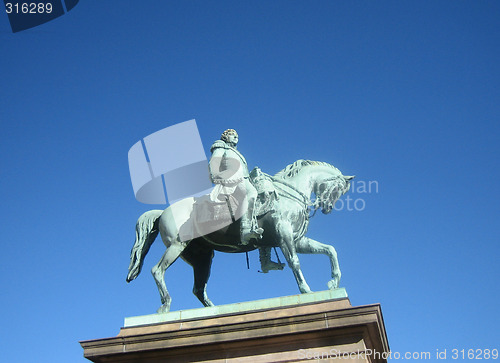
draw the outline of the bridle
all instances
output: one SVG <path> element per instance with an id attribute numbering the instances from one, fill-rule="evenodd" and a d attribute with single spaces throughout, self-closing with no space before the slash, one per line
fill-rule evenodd
<path id="1" fill-rule="evenodd" d="M 321 185 L 327 183 L 329 183 L 327 187 L 321 193 L 319 190 L 315 190 L 314 193 L 316 197 L 312 204 L 314 210 L 313 217 L 317 210 L 333 199 L 337 199 L 343 193 L 339 190 L 339 186 L 343 180 L 345 182 L 342 176 L 336 176 L 331 178 L 326 179 L 318 184 Z M 337 189 L 337 191 L 334 197 L 334 193 Z M 333 208 L 333 202 L 332 205 Z"/>
<path id="2" fill-rule="evenodd" d="M 278 178 L 268 175 L 274 183 L 281 184 L 289 188 L 299 195 L 299 197 L 287 191 L 283 188 L 277 187 L 281 190 L 279 191 L 284 194 L 301 205 L 305 209 L 309 211 L 308 218 L 313 218 L 319 208 L 331 199 L 331 196 L 340 183 L 332 183 L 321 193 L 317 190 L 313 191 L 316 196 L 313 202 L 310 197 L 307 196 L 299 190 L 294 186 Z M 336 176 L 324 180 L 320 184 L 336 181 L 339 179 L 342 179 L 342 176 Z M 337 192 L 337 196 L 342 193 Z"/>

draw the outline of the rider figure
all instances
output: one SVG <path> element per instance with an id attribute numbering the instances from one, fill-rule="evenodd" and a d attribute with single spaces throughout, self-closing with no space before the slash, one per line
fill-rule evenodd
<path id="1" fill-rule="evenodd" d="M 215 141 L 211 148 L 212 156 L 209 165 L 210 176 L 214 184 L 216 185 L 210 196 L 213 201 L 218 202 L 229 199 L 229 195 L 236 196 L 237 202 L 242 203 L 246 198 L 247 204 L 243 203 L 243 210 L 241 215 L 240 228 L 241 243 L 246 246 L 252 238 L 260 239 L 264 230 L 257 225 L 256 217 L 254 213 L 255 202 L 258 193 L 254 186 L 250 183 L 248 168 L 245 158 L 236 148 L 238 141 L 238 133 L 233 129 L 227 129 L 222 135 L 220 140 Z M 259 252 L 262 272 L 266 273 L 270 270 L 283 270 L 284 264 L 271 261 L 270 255 L 271 247 L 259 247 Z"/>
<path id="2" fill-rule="evenodd" d="M 222 135 L 220 140 L 215 141 L 211 148 L 212 156 L 209 165 L 210 175 L 213 183 L 216 185 L 211 195 L 212 201 L 218 201 L 230 195 L 235 196 L 241 210 L 241 226 L 240 231 L 241 243 L 245 245 L 249 244 L 250 240 L 255 238 L 258 239 L 262 238 L 263 229 L 257 226 L 256 218 L 254 214 L 255 201 L 257 197 L 257 192 L 255 188 L 249 180 L 249 174 L 246 161 L 242 154 L 236 149 L 238 141 L 238 135 L 236 131 L 232 129 L 227 129 Z"/>

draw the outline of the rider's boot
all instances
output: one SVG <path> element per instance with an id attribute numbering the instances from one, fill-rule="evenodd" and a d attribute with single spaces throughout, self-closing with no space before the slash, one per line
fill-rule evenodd
<path id="1" fill-rule="evenodd" d="M 269 247 L 261 247 L 263 248 L 259 248 L 259 257 L 261 265 L 261 272 L 266 273 L 267 273 L 271 270 L 283 270 L 283 269 L 285 265 L 284 263 L 278 263 L 271 260 L 271 248 Z"/>

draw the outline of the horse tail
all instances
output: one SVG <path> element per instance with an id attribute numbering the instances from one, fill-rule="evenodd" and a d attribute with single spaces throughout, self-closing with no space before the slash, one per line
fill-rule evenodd
<path id="1" fill-rule="evenodd" d="M 159 219 L 163 211 L 161 210 L 153 210 L 146 212 L 140 216 L 136 224 L 136 236 L 134 245 L 131 251 L 129 270 L 127 277 L 125 281 L 129 282 L 135 279 L 140 274 L 145 257 L 159 232 Z"/>

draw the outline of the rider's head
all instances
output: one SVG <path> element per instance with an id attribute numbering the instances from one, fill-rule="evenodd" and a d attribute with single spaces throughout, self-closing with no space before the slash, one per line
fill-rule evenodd
<path id="1" fill-rule="evenodd" d="M 228 129 L 224 131 L 221 136 L 221 140 L 231 145 L 232 146 L 236 146 L 238 142 L 238 136 L 237 132 L 233 129 Z"/>

